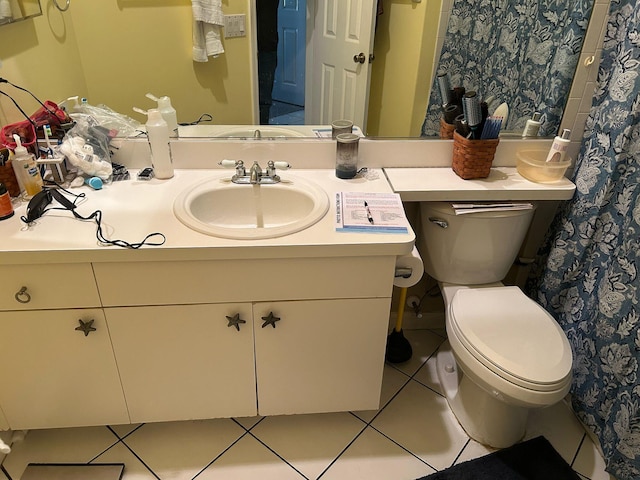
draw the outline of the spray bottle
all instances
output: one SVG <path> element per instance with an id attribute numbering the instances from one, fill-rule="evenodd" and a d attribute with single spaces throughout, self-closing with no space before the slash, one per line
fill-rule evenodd
<path id="1" fill-rule="evenodd" d="M 31 198 L 42 190 L 43 182 L 38 165 L 33 154 L 29 153 L 26 148 L 22 146 L 20 138 L 16 133 L 13 137 L 16 143 L 12 163 L 20 188 L 25 191 L 25 198 Z"/>
<path id="2" fill-rule="evenodd" d="M 148 119 L 145 125 L 149 144 L 151 152 L 151 159 L 154 170 L 154 177 L 160 179 L 168 179 L 174 177 L 174 170 L 170 145 L 169 128 L 158 109 L 152 109 L 145 111 L 134 107 L 134 111 L 147 115 Z"/>
<path id="3" fill-rule="evenodd" d="M 158 109 L 169 128 L 171 138 L 172 137 L 178 137 L 178 129 L 177 116 L 176 111 L 172 105 L 169 96 L 163 96 L 159 98 L 150 93 L 146 93 L 146 97 L 158 103 Z"/>

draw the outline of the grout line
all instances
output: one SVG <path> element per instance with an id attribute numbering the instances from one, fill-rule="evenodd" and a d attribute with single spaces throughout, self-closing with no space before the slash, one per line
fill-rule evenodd
<path id="1" fill-rule="evenodd" d="M 6 479 L 8 480 L 12 480 L 12 478 L 8 472 L 5 468 L 4 465 L 0 464 L 0 471 L 4 474 Z"/>
<path id="2" fill-rule="evenodd" d="M 439 470 L 418 456 L 390 437 L 383 432 L 372 425 L 368 426 L 373 429 L 389 440 L 395 444 L 403 450 L 411 455 L 417 459 L 437 472 Z"/>
<path id="3" fill-rule="evenodd" d="M 587 436 L 587 433 L 583 433 L 583 436 L 570 463 L 571 468 L 575 471 L 574 466 L 575 463 L 579 453 L 584 443 Z"/>
<path id="4" fill-rule="evenodd" d="M 453 463 L 449 466 L 454 466 L 464 451 L 471 441 L 471 438 L 469 438 L 458 454 L 453 461 Z"/>
<path id="5" fill-rule="evenodd" d="M 362 429 L 344 448 L 330 463 L 322 472 L 317 478 L 316 480 L 319 480 L 334 464 L 344 453 L 347 449 L 353 445 L 353 444 L 362 434 L 368 427 L 368 425 L 365 425 Z"/>
<path id="6" fill-rule="evenodd" d="M 304 479 L 309 480 L 308 477 L 301 472 L 289 462 L 255 435 L 251 432 L 250 431 L 246 433 L 251 436 L 280 459 L 288 465 L 295 471 L 303 477 Z"/>
<path id="7" fill-rule="evenodd" d="M 254 424 L 249 428 L 248 428 L 243 425 L 237 420 L 234 418 L 232 418 L 230 419 L 242 428 L 247 432 L 251 431 L 254 428 L 264 420 L 268 417 L 263 416 Z"/>
<path id="8" fill-rule="evenodd" d="M 144 466 L 156 479 L 161 480 L 159 476 L 155 474 L 155 472 L 151 469 L 149 465 L 148 466 L 127 443 L 123 440 L 122 440 L 118 443 L 120 443 L 126 447 Z"/>
<path id="9" fill-rule="evenodd" d="M 193 480 L 197 478 L 200 475 L 212 465 L 243 438 L 250 433 L 246 430 L 244 433 L 228 446 L 212 460 L 199 471 L 192 479 Z"/>

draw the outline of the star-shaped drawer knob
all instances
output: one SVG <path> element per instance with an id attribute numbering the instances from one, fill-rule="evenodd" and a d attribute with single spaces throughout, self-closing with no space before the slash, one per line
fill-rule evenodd
<path id="1" fill-rule="evenodd" d="M 240 314 L 236 313 L 235 315 L 231 316 L 225 316 L 228 321 L 228 327 L 235 327 L 237 331 L 240 331 L 240 325 L 246 323 L 246 321 L 240 318 Z"/>
<path id="2" fill-rule="evenodd" d="M 94 319 L 88 320 L 90 321 L 85 322 L 81 319 L 78 320 L 78 321 L 80 325 L 79 326 L 75 328 L 75 330 L 84 332 L 85 337 L 89 335 L 90 332 L 98 330 L 94 326 L 93 328 Z"/>
<path id="3" fill-rule="evenodd" d="M 265 321 L 262 325 L 262 329 L 269 325 L 271 325 L 274 329 L 276 326 L 276 322 L 280 321 L 279 317 L 274 316 L 273 312 L 270 312 L 268 316 L 260 318 Z"/>

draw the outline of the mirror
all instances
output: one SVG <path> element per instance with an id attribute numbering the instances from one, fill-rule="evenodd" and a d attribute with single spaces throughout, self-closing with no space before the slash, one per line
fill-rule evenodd
<path id="1" fill-rule="evenodd" d="M 422 130 L 422 136 L 438 136 L 440 131 L 444 104 L 456 104 L 455 100 L 450 101 L 452 92 L 447 86 L 465 88 L 469 97 L 475 91 L 478 97 L 486 101 L 489 115 L 499 108 L 500 115 L 504 115 L 503 131 L 521 134 L 527 121 L 537 112 L 540 117 L 540 136 L 553 136 L 558 131 L 581 52 L 593 6 L 591 1 L 567 0 L 561 2 L 541 0 L 522 0 L 516 3 L 497 0 L 474 2 L 454 0 L 434 81 L 432 85 L 427 115 Z M 450 107 L 450 118 L 461 112 L 463 106 L 459 98 L 457 110 Z"/>
<path id="2" fill-rule="evenodd" d="M 41 5 L 39 0 L 0 0 L 0 25 L 12 23 L 42 15 Z"/>

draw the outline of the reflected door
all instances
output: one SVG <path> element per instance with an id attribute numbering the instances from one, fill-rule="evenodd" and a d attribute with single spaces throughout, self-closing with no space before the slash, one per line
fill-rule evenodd
<path id="1" fill-rule="evenodd" d="M 349 119 L 366 131 L 366 122 L 371 69 L 369 58 L 373 51 L 373 33 L 376 5 L 376 0 L 316 0 L 310 9 L 313 32 L 310 43 L 313 48 L 307 49 L 307 84 L 305 114 L 305 123 L 310 124 L 328 124 L 337 119 Z"/>
<path id="2" fill-rule="evenodd" d="M 278 62 L 272 96 L 274 100 L 304 107 L 305 81 L 306 0 L 283 0 L 278 9 L 278 32 L 279 36 L 278 49 Z"/>

